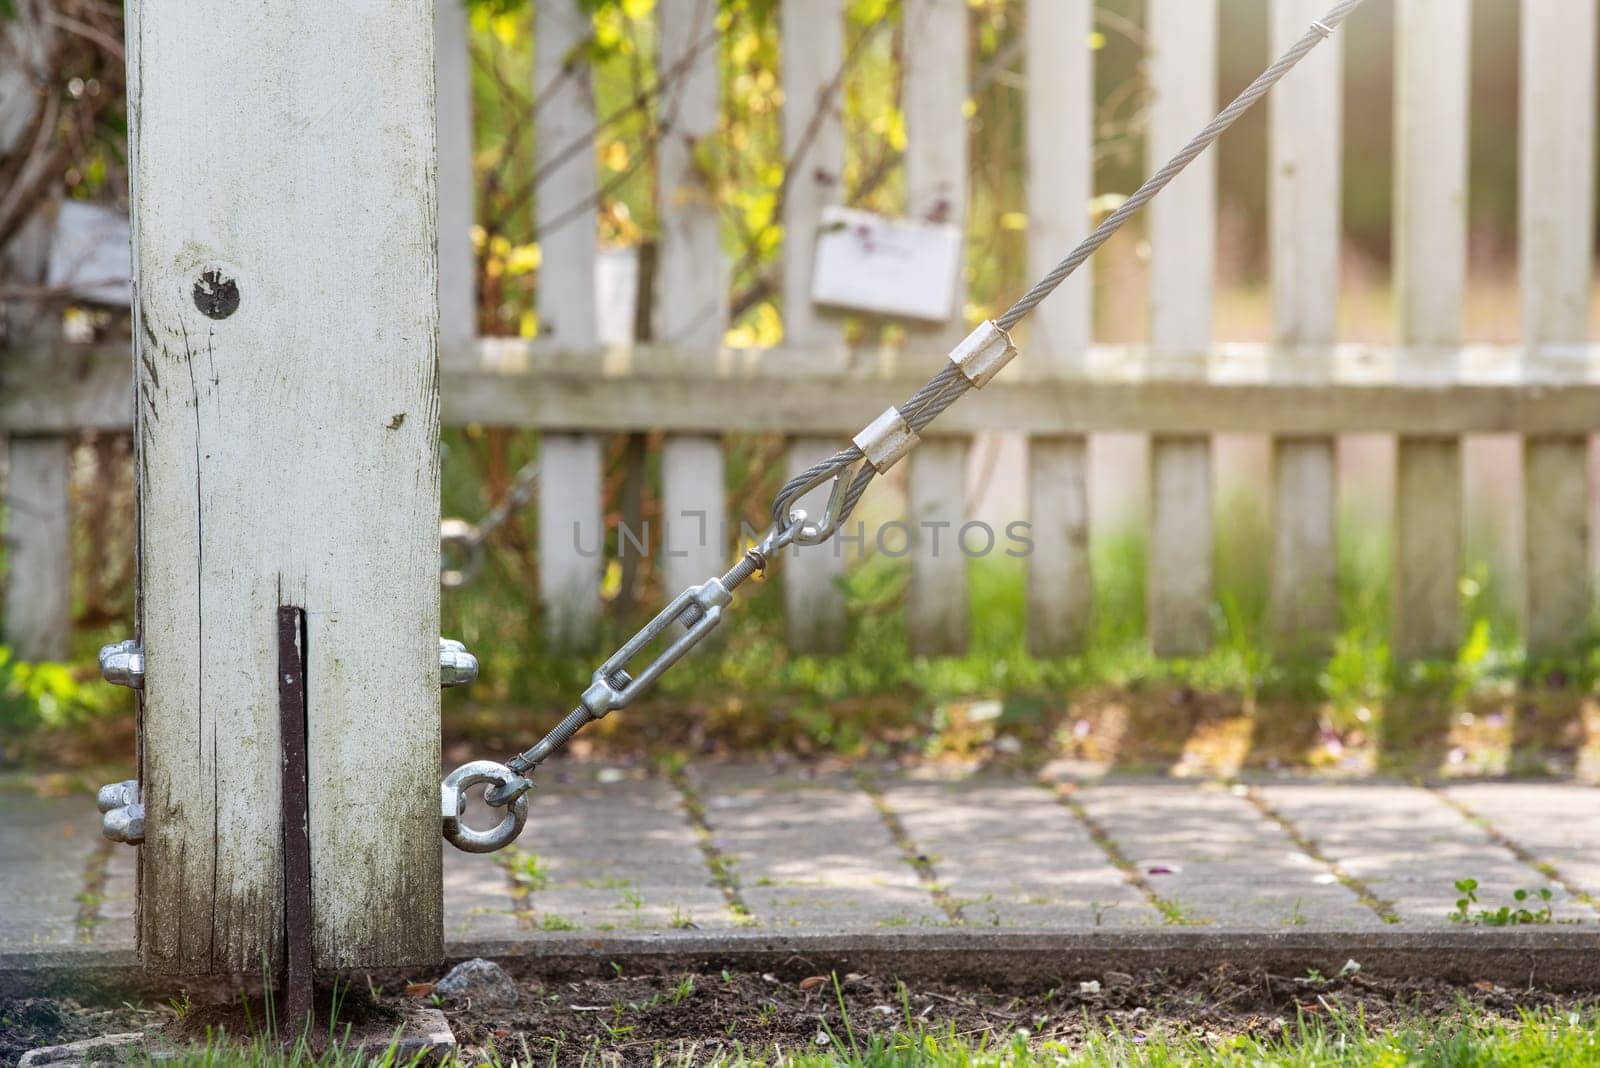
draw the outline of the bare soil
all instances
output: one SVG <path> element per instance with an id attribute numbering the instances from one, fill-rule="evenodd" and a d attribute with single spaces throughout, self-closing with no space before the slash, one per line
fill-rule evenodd
<path id="1" fill-rule="evenodd" d="M 1524 1008 L 1580 1011 L 1600 1005 L 1600 991 L 1556 993 L 1533 988 L 1510 989 L 1486 982 L 1464 986 L 1424 979 L 1394 980 L 1362 976 L 1275 975 L 1264 971 L 1227 967 L 1197 975 L 1107 973 L 1094 982 L 1011 989 L 928 983 L 905 984 L 878 975 L 815 975 L 795 981 L 768 974 L 728 973 L 549 982 L 524 979 L 516 1007 L 444 1006 L 467 1063 L 491 1049 L 523 1063 L 577 1063 L 604 1050 L 606 1064 L 655 1064 L 664 1059 L 707 1059 L 736 1052 L 825 1051 L 910 1029 L 1006 1042 L 1022 1029 L 1035 1039 L 1073 1043 L 1092 1030 L 1113 1028 L 1130 1035 L 1188 1030 L 1220 1039 L 1239 1034 L 1270 1038 L 1304 1018 L 1361 1018 L 1371 1031 L 1425 1019 L 1445 1020 L 1469 1010 L 1513 1020 Z M 245 1035 L 241 1005 L 191 1006 L 180 1000 L 142 1005 L 37 997 L 0 1002 L 0 1065 L 10 1065 L 37 1046 L 141 1029 L 158 1031 L 168 1040 L 204 1041 L 205 1030 L 218 1028 Z M 394 1018 L 405 999 L 432 1000 L 431 983 L 387 989 L 377 1005 L 351 996 L 340 1015 Z M 261 1008 L 257 1002 L 249 1018 L 259 1027 Z"/>
<path id="2" fill-rule="evenodd" d="M 710 1057 L 735 1051 L 822 1050 L 909 1028 L 1007 1041 L 1021 1028 L 1035 1038 L 1071 1043 L 1092 1029 L 1112 1027 L 1129 1034 L 1190 1029 L 1224 1037 L 1240 1033 L 1268 1038 L 1302 1017 L 1362 1016 L 1375 1029 L 1422 1017 L 1447 1017 L 1470 1005 L 1487 1014 L 1515 1017 L 1521 1009 L 1547 1007 L 1578 1009 L 1600 1000 L 1600 994 L 1557 994 L 1533 989 L 1509 990 L 1488 983 L 1464 987 L 1426 980 L 1374 980 L 1357 974 L 1343 977 L 1285 976 L 1227 967 L 1207 974 L 1191 976 L 1106 974 L 1096 990 L 1078 983 L 1040 989 L 1002 990 L 929 984 L 902 985 L 890 978 L 870 975 L 814 976 L 796 982 L 748 973 L 524 984 L 521 1004 L 514 1010 L 479 1011 L 467 1005 L 446 1010 L 465 1053 L 492 1048 L 528 1063 L 572 1063 L 595 1051 L 607 1051 L 607 1063 L 648 1064 L 678 1056 Z"/>

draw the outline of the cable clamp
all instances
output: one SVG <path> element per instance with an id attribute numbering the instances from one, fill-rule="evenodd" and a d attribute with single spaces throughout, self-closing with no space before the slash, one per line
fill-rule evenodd
<path id="1" fill-rule="evenodd" d="M 879 474 L 887 472 L 894 464 L 920 442 L 920 437 L 910 426 L 896 407 L 891 406 L 853 438 L 853 442 Z"/>
<path id="2" fill-rule="evenodd" d="M 1009 335 L 991 319 L 981 324 L 962 340 L 950 354 L 949 359 L 970 382 L 973 388 L 982 388 L 1018 353 Z"/>

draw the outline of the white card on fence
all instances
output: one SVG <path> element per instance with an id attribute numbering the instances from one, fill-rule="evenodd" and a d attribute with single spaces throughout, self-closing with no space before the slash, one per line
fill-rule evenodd
<path id="1" fill-rule="evenodd" d="M 825 209 L 818 229 L 811 299 L 820 305 L 928 321 L 945 321 L 951 316 L 958 274 L 961 265 L 962 233 L 957 225 L 885 217 L 868 212 L 836 207 Z"/>

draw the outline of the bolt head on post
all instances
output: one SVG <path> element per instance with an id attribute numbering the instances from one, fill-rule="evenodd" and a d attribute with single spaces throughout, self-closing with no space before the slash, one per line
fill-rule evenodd
<path id="1" fill-rule="evenodd" d="M 98 659 L 102 676 L 107 682 L 135 689 L 143 689 L 145 672 L 145 659 L 142 647 L 137 640 L 129 639 L 102 647 Z"/>
<path id="2" fill-rule="evenodd" d="M 446 688 L 466 685 L 475 681 L 478 675 L 479 667 L 477 659 L 467 650 L 462 642 L 454 640 L 441 638 L 439 648 L 441 675 L 441 686 Z"/>

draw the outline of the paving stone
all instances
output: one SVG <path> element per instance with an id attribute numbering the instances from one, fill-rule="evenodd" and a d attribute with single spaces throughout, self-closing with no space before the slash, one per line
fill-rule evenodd
<path id="1" fill-rule="evenodd" d="M 79 940 L 77 917 L 89 858 L 100 843 L 99 818 L 92 797 L 74 795 L 56 798 L 39 798 L 28 792 L 7 789 L 0 797 L 0 906 L 0 946 L 11 948 L 69 943 Z"/>
<path id="2" fill-rule="evenodd" d="M 1540 861 L 1554 865 L 1563 877 L 1591 896 L 1600 897 L 1600 788 L 1575 784 L 1482 783 L 1448 787 L 1446 794 L 1475 813 Z"/>
<path id="3" fill-rule="evenodd" d="M 1425 789 L 1403 786 L 1318 784 L 1262 787 L 1261 794 L 1273 809 L 1293 822 L 1348 874 L 1361 881 L 1377 896 L 1392 903 L 1403 923 L 1409 925 L 1446 926 L 1457 897 L 1453 882 L 1469 877 L 1479 881 L 1482 902 L 1491 908 L 1510 901 L 1514 888 L 1539 884 L 1539 877 L 1465 817 Z M 1559 904 L 1573 905 L 1564 893 L 1557 895 Z"/>
<path id="4" fill-rule="evenodd" d="M 905 863 L 872 800 L 848 776 L 825 776 L 814 779 L 779 778 L 766 769 L 717 767 L 698 770 L 695 775 L 715 846 L 733 862 L 743 898 L 758 922 L 771 926 L 799 926 L 838 929 L 882 928 L 949 923 L 911 867 Z"/>
<path id="5" fill-rule="evenodd" d="M 1288 927 L 1359 928 L 1380 926 L 1382 920 L 1334 877 L 1328 868 L 1301 850 L 1286 833 L 1243 798 L 1224 788 L 1201 784 L 1129 783 L 1096 785 L 1082 789 L 1077 796 L 1087 813 L 1110 837 L 1162 898 L 1176 904 L 1187 919 L 1243 928 L 1282 929 Z"/>
<path id="6" fill-rule="evenodd" d="M 104 879 L 98 911 L 98 922 L 92 930 L 91 940 L 95 945 L 118 946 L 131 946 L 136 940 L 134 913 L 136 901 L 138 849 L 122 844 L 115 844 L 107 855 L 104 872 Z"/>
<path id="7" fill-rule="evenodd" d="M 902 777 L 881 783 L 884 796 L 917 847 L 930 858 L 940 882 L 960 905 L 965 923 L 979 925 L 1081 928 L 1162 923 L 1163 918 L 1114 866 L 1072 813 L 1036 783 L 1011 779 L 969 779 L 952 783 Z"/>
<path id="8" fill-rule="evenodd" d="M 443 848 L 444 934 L 446 941 L 515 937 L 527 930 L 527 925 L 518 915 L 519 903 L 512 895 L 512 882 L 494 854 L 466 854 L 445 842 Z"/>
<path id="9" fill-rule="evenodd" d="M 549 777 L 546 788 L 536 792 L 531 802 L 529 823 L 517 845 L 538 858 L 537 871 L 544 873 L 544 886 L 527 894 L 522 903 L 532 928 L 556 928 L 568 923 L 595 930 L 618 930 L 727 927 L 736 922 L 705 863 L 698 840 L 678 793 L 669 782 L 615 769 L 566 768 Z"/>

